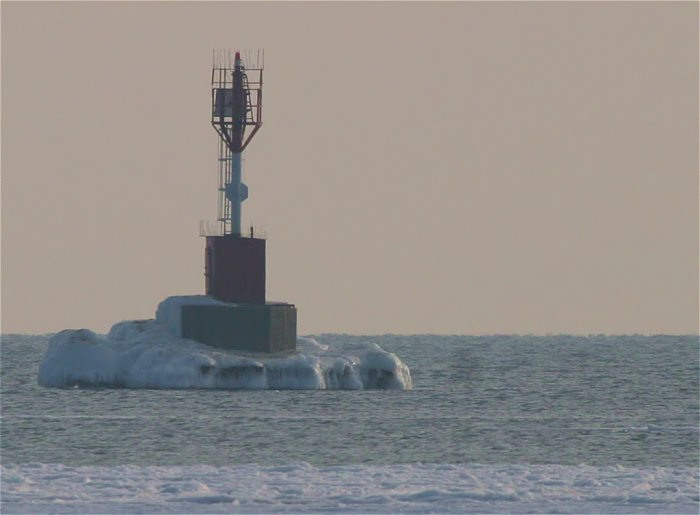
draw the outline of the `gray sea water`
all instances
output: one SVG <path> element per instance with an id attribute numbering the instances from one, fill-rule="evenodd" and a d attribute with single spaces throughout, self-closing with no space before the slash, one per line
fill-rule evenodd
<path id="1" fill-rule="evenodd" d="M 1 453 L 3 465 L 30 463 L 59 463 L 67 465 L 275 465 L 304 462 L 318 466 L 423 463 L 538 464 L 651 467 L 699 466 L 698 336 L 393 336 L 315 335 L 320 343 L 372 341 L 401 358 L 411 369 L 414 388 L 408 391 L 255 391 L 83 389 L 49 389 L 37 385 L 37 372 L 50 335 L 3 335 L 1 346 Z"/>

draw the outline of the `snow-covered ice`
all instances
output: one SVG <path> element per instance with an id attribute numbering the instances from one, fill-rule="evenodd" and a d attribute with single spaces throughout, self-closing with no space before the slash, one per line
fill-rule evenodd
<path id="1" fill-rule="evenodd" d="M 376 344 L 368 343 L 350 348 L 335 348 L 318 342 L 312 338 L 299 338 L 297 352 L 280 355 L 245 353 L 216 349 L 179 336 L 179 306 L 183 303 L 214 303 L 218 302 L 203 296 L 170 297 L 158 306 L 155 320 L 127 321 L 115 324 L 107 335 L 99 335 L 87 329 L 61 331 L 52 337 L 39 369 L 38 382 L 46 387 L 66 387 L 77 386 L 131 388 L 204 388 L 249 389 L 409 389 L 413 386 L 409 369 L 396 355 L 384 351 Z"/>
<path id="2" fill-rule="evenodd" d="M 2 466 L 2 513 L 100 513 L 129 512 L 150 513 L 241 512 L 245 513 L 296 512 L 396 512 L 431 513 L 454 512 L 505 513 L 698 513 L 698 470 L 694 468 L 640 468 L 549 465 L 483 465 L 417 464 L 374 466 L 353 465 L 321 467 L 301 463 L 282 466 L 247 465 L 219 467 L 205 465 L 161 467 L 153 466 L 71 467 L 59 464 L 29 464 Z"/>

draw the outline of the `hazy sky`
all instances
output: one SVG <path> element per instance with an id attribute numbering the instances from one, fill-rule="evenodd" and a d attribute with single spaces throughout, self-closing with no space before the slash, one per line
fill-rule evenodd
<path id="1" fill-rule="evenodd" d="M 103 332 L 120 319 L 151 318 L 159 301 L 169 295 L 203 293 L 204 240 L 198 237 L 198 220 L 216 218 L 217 136 L 210 124 L 210 70 L 212 48 L 265 48 L 264 126 L 245 152 L 244 179 L 251 189 L 243 210 L 243 226 L 254 223 L 268 232 L 267 297 L 297 304 L 300 333 L 698 333 L 698 3 L 132 3 L 15 3 L 2 1 L 2 332 L 39 332 L 85 327 Z"/>

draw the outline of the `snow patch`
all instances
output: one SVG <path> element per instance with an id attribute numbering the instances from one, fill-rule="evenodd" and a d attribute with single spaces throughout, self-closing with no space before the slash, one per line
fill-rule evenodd
<path id="1" fill-rule="evenodd" d="M 234 512 L 251 513 L 348 512 L 371 513 L 465 513 L 698 513 L 698 469 L 694 467 L 664 468 L 633 468 L 551 465 L 410 464 L 375 466 L 351 465 L 320 467 L 300 463 L 281 466 L 246 465 L 219 467 L 204 465 L 180 466 L 136 466 L 132 465 L 71 467 L 59 464 L 34 464 L 2 465 L 1 509 L 3 513 L 215 513 Z M 552 480 L 548 487 L 543 487 L 542 480 Z"/>

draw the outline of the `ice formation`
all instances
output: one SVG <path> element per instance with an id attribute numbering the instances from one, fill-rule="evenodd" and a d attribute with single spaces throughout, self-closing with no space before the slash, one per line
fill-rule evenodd
<path id="1" fill-rule="evenodd" d="M 195 341 L 181 338 L 179 334 L 178 306 L 183 300 L 203 303 L 218 302 L 204 297 L 170 298 L 159 305 L 155 320 L 127 321 L 115 324 L 107 335 L 99 335 L 87 329 L 61 331 L 52 337 L 39 369 L 38 382 L 46 387 L 66 387 L 77 386 L 127 388 L 211 388 L 234 389 L 409 389 L 413 386 L 409 369 L 396 355 L 385 351 L 375 344 L 369 343 L 360 348 L 348 349 L 335 349 L 312 338 L 298 338 L 298 352 L 282 355 L 247 354 L 215 349 Z"/>
<path id="2" fill-rule="evenodd" d="M 411 464 L 376 466 L 353 465 L 318 467 L 303 463 L 275 466 L 243 465 L 220 467 L 205 465 L 181 466 L 138 466 L 134 465 L 73 467 L 59 464 L 34 464 L 2 465 L 2 512 L 13 513 L 307 513 L 616 513 L 698 513 L 698 469 L 693 467 L 661 468 L 594 467 L 585 465 L 511 465 Z"/>

